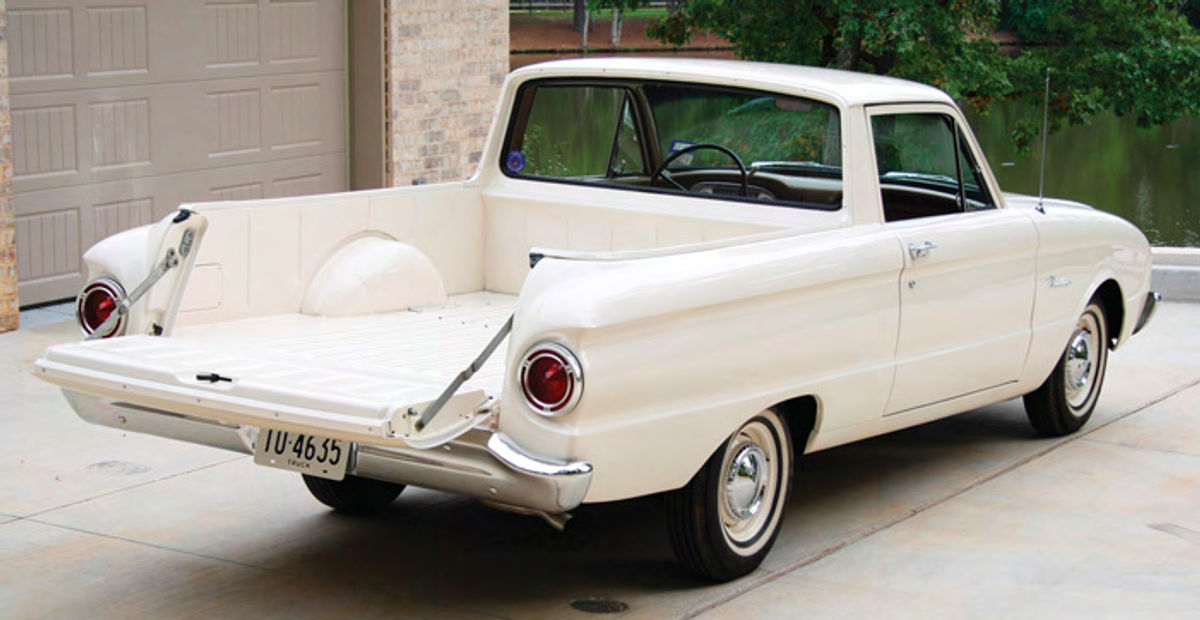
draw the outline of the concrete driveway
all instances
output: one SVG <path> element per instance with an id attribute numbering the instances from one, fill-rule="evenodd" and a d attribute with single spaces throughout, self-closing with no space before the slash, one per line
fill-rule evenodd
<path id="1" fill-rule="evenodd" d="M 252 465 L 250 457 L 88 425 L 75 417 L 56 389 L 30 376 L 30 364 L 47 345 L 76 338 L 73 322 L 52 322 L 0 336 L 0 609 L 6 617 L 285 616 L 588 617 L 580 608 L 619 610 L 631 617 L 862 616 L 1046 616 L 1143 615 L 1196 617 L 1200 597 L 1200 305 L 1165 304 L 1146 331 L 1110 357 L 1108 380 L 1095 416 L 1082 433 L 1063 440 L 1036 439 L 1017 400 L 803 458 L 784 530 L 762 569 L 735 583 L 713 586 L 689 581 L 674 568 L 664 526 L 664 511 L 656 498 L 581 508 L 562 534 L 533 518 L 497 512 L 451 495 L 409 488 L 387 514 L 369 519 L 337 516 L 310 498 L 298 476 Z"/>

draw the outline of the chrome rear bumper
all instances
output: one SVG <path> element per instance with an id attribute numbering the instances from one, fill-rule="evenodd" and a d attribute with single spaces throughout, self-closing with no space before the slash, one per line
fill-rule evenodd
<path id="1" fill-rule="evenodd" d="M 474 429 L 439 447 L 425 450 L 359 444 L 347 473 L 363 477 L 435 489 L 470 496 L 490 503 L 554 515 L 572 510 L 582 502 L 592 479 L 592 466 L 585 462 L 555 462 L 528 454 L 503 433 Z M 64 394 L 79 416 L 86 421 L 123 430 L 154 435 L 251 454 L 258 432 L 257 428 L 239 424 L 214 422 L 110 400 L 65 389 Z"/>
<path id="2" fill-rule="evenodd" d="M 1152 291 L 1148 293 L 1137 322 L 1132 333 L 1136 334 L 1142 330 L 1151 319 L 1156 309 L 1158 303 L 1162 299 L 1159 293 Z"/>

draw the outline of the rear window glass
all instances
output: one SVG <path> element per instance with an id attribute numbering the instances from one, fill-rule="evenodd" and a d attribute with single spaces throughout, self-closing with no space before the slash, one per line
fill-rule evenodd
<path id="1" fill-rule="evenodd" d="M 837 108 L 823 102 L 781 94 L 676 82 L 616 80 L 605 82 L 545 80 L 528 83 L 520 91 L 499 165 L 510 176 L 607 186 L 624 189 L 754 201 L 831 210 L 839 208 L 842 200 L 841 124 Z"/>

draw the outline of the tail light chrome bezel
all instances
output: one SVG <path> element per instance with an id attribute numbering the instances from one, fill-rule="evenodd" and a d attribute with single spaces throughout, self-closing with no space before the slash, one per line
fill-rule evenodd
<path id="1" fill-rule="evenodd" d="M 88 283 L 76 297 L 76 319 L 81 331 L 85 337 L 91 337 L 95 331 L 103 322 L 91 326 L 85 318 L 86 305 L 95 295 L 102 294 L 112 299 L 115 305 L 125 298 L 125 290 L 118 281 L 109 277 L 101 277 Z M 107 338 L 124 334 L 127 326 L 127 315 L 120 315 L 113 329 L 99 337 Z M 118 310 L 114 306 L 113 313 Z"/>
<path id="2" fill-rule="evenodd" d="M 576 407 L 582 395 L 584 387 L 584 377 L 582 367 L 578 359 L 566 346 L 553 342 L 540 342 L 529 348 L 522 358 L 517 371 L 517 382 L 527 406 L 534 412 L 547 417 L 555 417 L 567 414 Z M 545 402 L 532 392 L 529 382 L 529 371 L 535 363 L 547 358 L 557 362 L 566 372 L 568 384 L 566 395 L 554 402 Z"/>

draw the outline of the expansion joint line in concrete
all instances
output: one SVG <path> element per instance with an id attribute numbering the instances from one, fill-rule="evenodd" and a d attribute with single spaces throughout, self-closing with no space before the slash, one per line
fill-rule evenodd
<path id="1" fill-rule="evenodd" d="M 216 467 L 235 461 L 246 458 L 240 455 L 213 463 L 194 468 L 113 490 L 38 511 L 22 516 L 18 516 L 17 520 L 29 519 L 65 508 L 89 502 L 106 497 L 157 483 L 193 473 Z"/>
<path id="2" fill-rule="evenodd" d="M 261 572 L 275 574 L 297 579 L 312 580 L 312 578 L 297 572 L 262 566 L 223 557 L 102 532 L 38 519 L 37 516 L 149 485 L 234 462 L 248 457 L 240 455 L 228 459 L 162 477 L 57 506 L 23 516 L 13 516 L 7 520 L 0 520 L 0 526 L 21 522 L 28 522 L 145 547 L 175 553 Z M 454 611 L 487 617 L 502 617 L 482 610 L 461 607 L 433 601 L 414 599 L 409 599 L 415 602 Z M 349 586 L 382 592 L 402 600 L 406 597 L 388 590 L 346 582 Z M 9 518 L 9 514 L 0 515 L 0 519 Z"/>
<path id="3" fill-rule="evenodd" d="M 1169 399 L 1200 384 L 1200 377 L 1172 390 L 1153 400 L 1133 408 L 1087 430 L 1054 441 L 1047 446 L 997 470 L 984 475 L 959 488 L 925 502 L 894 517 L 849 536 L 826 548 L 798 560 L 781 568 L 756 577 L 749 577 L 735 589 L 687 612 L 681 618 L 693 618 L 712 610 L 756 589 L 825 558 L 849 546 L 910 519 L 920 514 L 1048 454 L 1067 444 L 1080 440 L 1117 422 Z"/>

